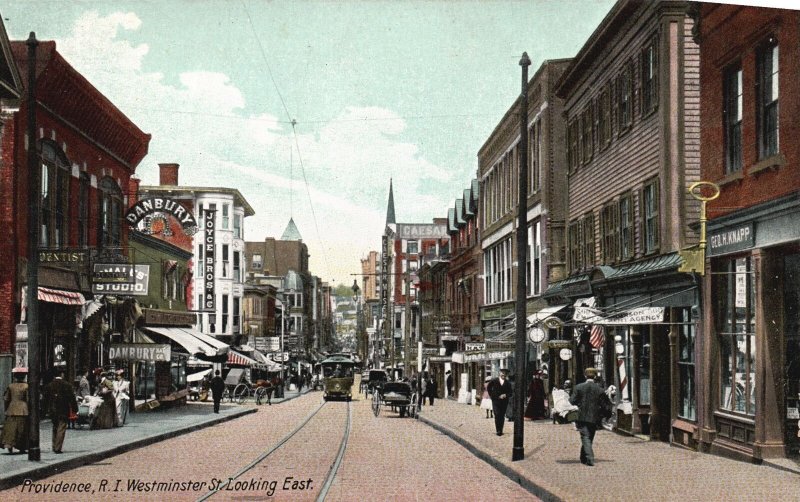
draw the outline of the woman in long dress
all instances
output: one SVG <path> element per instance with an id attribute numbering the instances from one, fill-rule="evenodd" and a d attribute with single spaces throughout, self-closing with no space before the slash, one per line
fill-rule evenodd
<path id="1" fill-rule="evenodd" d="M 129 400 L 130 382 L 124 379 L 124 370 L 117 370 L 116 379 L 113 383 L 114 394 L 115 400 L 117 425 L 121 426 L 125 424 L 128 412 Z"/>
<path id="2" fill-rule="evenodd" d="M 23 452 L 27 451 L 28 445 L 28 384 L 24 381 L 27 373 L 21 369 L 12 370 L 14 381 L 6 389 L 4 394 L 5 420 L 0 438 L 0 444 L 7 448 L 9 453 L 13 453 L 13 449 L 16 448 Z"/>
<path id="3" fill-rule="evenodd" d="M 493 413 L 492 402 L 488 392 L 488 385 L 491 380 L 491 376 L 487 376 L 484 382 L 484 388 L 481 400 L 480 407 L 481 409 L 486 410 L 486 418 L 493 418 Z"/>
<path id="4" fill-rule="evenodd" d="M 544 383 L 542 379 L 543 372 L 540 370 L 533 377 L 529 386 L 528 391 L 529 400 L 525 410 L 524 417 L 533 420 L 545 419 L 545 396 Z"/>
<path id="5" fill-rule="evenodd" d="M 98 385 L 97 392 L 97 396 L 103 399 L 103 402 L 97 409 L 94 426 L 96 428 L 105 429 L 114 427 L 116 424 L 116 403 L 114 395 L 113 372 L 108 372 Z"/>

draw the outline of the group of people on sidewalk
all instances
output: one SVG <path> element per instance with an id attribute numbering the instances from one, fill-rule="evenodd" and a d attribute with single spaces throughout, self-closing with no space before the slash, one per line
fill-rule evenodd
<path id="1" fill-rule="evenodd" d="M 557 396 L 563 402 L 558 403 L 559 408 L 564 408 L 570 411 L 575 410 L 575 426 L 580 434 L 581 446 L 579 458 L 582 464 L 593 467 L 595 461 L 593 442 L 596 432 L 603 420 L 611 416 L 613 388 L 605 389 L 595 381 L 597 377 L 597 369 L 589 367 L 584 370 L 585 381 L 577 385 L 570 396 L 567 389 L 554 389 L 554 401 Z M 509 379 L 507 369 L 501 369 L 497 378 L 486 377 L 484 392 L 480 408 L 486 410 L 486 418 L 494 417 L 496 435 L 502 436 L 505 419 L 512 421 L 514 410 L 510 405 L 514 390 L 512 383 Z M 545 373 L 538 371 L 534 376 L 528 388 L 529 399 L 525 411 L 525 418 L 537 420 L 546 418 L 545 389 L 542 377 Z"/>
<path id="2" fill-rule="evenodd" d="M 52 425 L 52 449 L 54 453 L 61 454 L 67 429 L 74 424 L 78 416 L 79 402 L 91 401 L 92 397 L 98 400 L 94 421 L 91 425 L 96 428 L 109 428 L 123 425 L 126 421 L 129 402 L 130 383 L 125 379 L 123 370 L 103 374 L 99 382 L 94 397 L 92 394 L 87 372 L 82 373 L 78 386 L 77 396 L 72 384 L 65 380 L 65 370 L 56 370 L 53 378 L 44 388 L 44 400 Z M 4 391 L 5 420 L 0 438 L 0 446 L 5 447 L 11 455 L 16 449 L 23 453 L 28 450 L 29 432 L 28 418 L 29 414 L 28 401 L 29 387 L 26 381 L 27 373 L 26 368 L 13 368 L 12 375 L 13 381 Z"/>

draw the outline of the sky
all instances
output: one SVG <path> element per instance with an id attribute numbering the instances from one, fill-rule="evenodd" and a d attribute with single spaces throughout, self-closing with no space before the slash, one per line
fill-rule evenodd
<path id="1" fill-rule="evenodd" d="M 532 61 L 531 76 L 544 60 L 574 56 L 614 4 L 611 0 L 506 1 L 502 0 L 351 1 L 183 0 L 0 0 L 0 12 L 11 40 L 24 40 L 32 30 L 39 40 L 54 40 L 65 59 L 152 138 L 148 153 L 135 170 L 143 185 L 158 184 L 158 163 L 178 163 L 180 185 L 238 188 L 256 214 L 245 219 L 245 240 L 254 241 L 280 236 L 292 217 L 309 249 L 311 273 L 332 284 L 350 284 L 369 250 L 379 250 L 386 215 L 389 181 L 393 182 L 397 223 L 426 223 L 443 216 L 476 175 L 478 151 L 520 92 L 520 56 L 526 50 Z"/>

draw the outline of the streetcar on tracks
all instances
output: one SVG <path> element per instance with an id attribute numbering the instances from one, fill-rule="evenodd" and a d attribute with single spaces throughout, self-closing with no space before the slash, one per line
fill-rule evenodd
<path id="1" fill-rule="evenodd" d="M 336 354 L 328 357 L 320 363 L 321 375 L 323 379 L 323 397 L 325 401 L 336 398 L 342 399 L 351 400 L 354 380 L 354 371 L 356 367 L 356 363 L 352 358 L 340 354 Z"/>

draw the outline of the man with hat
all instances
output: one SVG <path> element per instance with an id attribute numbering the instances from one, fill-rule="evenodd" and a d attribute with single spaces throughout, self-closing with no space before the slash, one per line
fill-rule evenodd
<path id="1" fill-rule="evenodd" d="M 77 412 L 77 404 L 72 385 L 64 380 L 64 370 L 59 370 L 56 376 L 47 386 L 47 393 L 49 405 L 49 411 L 52 424 L 52 449 L 54 453 L 61 455 L 66 431 L 69 420 L 69 414 Z"/>
<path id="2" fill-rule="evenodd" d="M 601 421 L 599 406 L 599 400 L 604 391 L 602 387 L 594 381 L 597 376 L 597 369 L 590 367 L 585 369 L 584 373 L 586 380 L 575 387 L 570 400 L 571 404 L 578 406 L 579 410 L 576 425 L 581 437 L 581 443 L 580 460 L 582 464 L 593 467 L 595 459 L 592 444 L 598 425 Z"/>
<path id="3" fill-rule="evenodd" d="M 496 431 L 496 435 L 503 436 L 503 429 L 506 411 L 508 407 L 509 401 L 513 393 L 513 388 L 508 378 L 508 370 L 504 368 L 500 370 L 500 374 L 498 378 L 492 379 L 489 383 L 487 389 L 492 402 Z"/>

